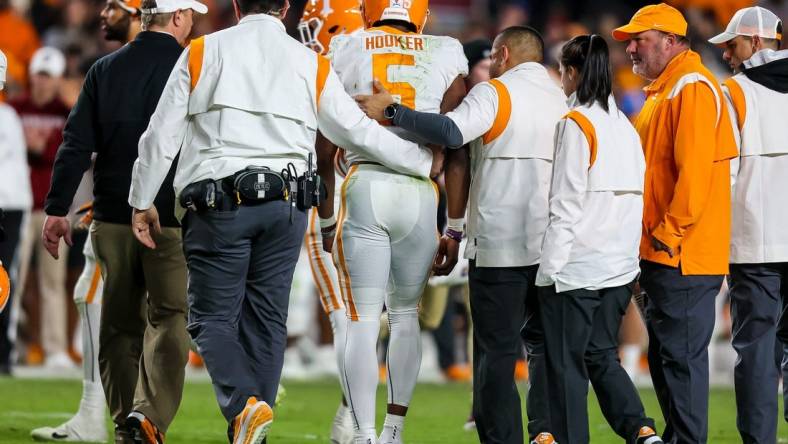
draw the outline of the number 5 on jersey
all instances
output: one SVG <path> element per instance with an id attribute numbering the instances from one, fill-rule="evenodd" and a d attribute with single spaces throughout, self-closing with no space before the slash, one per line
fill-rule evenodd
<path id="1" fill-rule="evenodd" d="M 399 103 L 412 109 L 416 109 L 416 90 L 409 82 L 391 82 L 388 77 L 388 69 L 392 66 L 415 66 L 415 56 L 407 54 L 386 53 L 384 54 L 372 54 L 373 78 L 378 79 L 388 91 Z"/>

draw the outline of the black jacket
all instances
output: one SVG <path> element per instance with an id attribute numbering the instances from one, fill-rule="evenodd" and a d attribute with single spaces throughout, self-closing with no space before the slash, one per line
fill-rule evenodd
<path id="1" fill-rule="evenodd" d="M 94 217 L 97 221 L 130 225 L 132 210 L 127 202 L 130 189 L 133 164 L 138 156 L 138 141 L 146 129 L 170 74 L 183 49 L 171 35 L 143 30 L 132 42 L 96 62 L 89 71 L 77 102 L 70 114 L 63 133 L 63 142 L 58 151 L 53 170 L 52 184 L 45 203 L 45 212 L 50 215 L 66 216 L 83 174 L 90 166 L 92 152 L 97 153 L 94 175 Z M 176 159 L 154 202 L 159 212 L 161 225 L 171 227 L 180 226 L 174 215 L 174 200 L 173 181 Z"/>

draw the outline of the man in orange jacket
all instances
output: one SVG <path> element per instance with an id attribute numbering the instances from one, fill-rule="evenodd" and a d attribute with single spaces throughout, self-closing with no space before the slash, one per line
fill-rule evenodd
<path id="1" fill-rule="evenodd" d="M 665 4 L 645 6 L 633 16 L 630 23 L 613 31 L 613 38 L 626 42 L 635 73 L 651 81 L 646 88 L 647 100 L 635 123 L 643 145 L 647 165 L 645 179 L 643 233 L 641 244 L 641 285 L 648 294 L 646 317 L 650 340 L 649 361 L 653 382 L 666 423 L 664 435 L 665 443 L 705 443 L 707 439 L 709 370 L 707 348 L 712 335 L 715 315 L 715 298 L 728 271 L 730 231 L 730 194 L 729 161 L 738 155 L 732 129 L 720 86 L 714 77 L 702 63 L 699 55 L 691 50 L 686 36 L 687 24 L 680 11 Z"/>

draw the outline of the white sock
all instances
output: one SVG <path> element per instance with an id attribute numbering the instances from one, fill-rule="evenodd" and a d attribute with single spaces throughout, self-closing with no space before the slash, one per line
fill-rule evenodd
<path id="1" fill-rule="evenodd" d="M 347 338 L 344 356 L 344 369 L 347 399 L 353 413 L 356 430 L 355 436 L 356 442 L 363 442 L 371 436 L 378 437 L 375 433 L 375 408 L 376 390 L 378 382 L 378 369 L 376 347 L 378 337 L 379 325 L 377 321 L 360 320 L 347 323 Z M 376 439 L 371 442 L 376 443 Z"/>
<path id="2" fill-rule="evenodd" d="M 640 345 L 630 344 L 621 346 L 622 366 L 628 374 L 632 377 L 638 373 L 640 359 L 642 351 Z"/>
<path id="3" fill-rule="evenodd" d="M 416 384 L 422 357 L 420 328 L 418 320 L 418 312 L 417 308 L 399 310 L 389 309 L 390 338 L 389 339 L 387 359 L 388 377 L 388 403 L 408 407 Z"/>
<path id="4" fill-rule="evenodd" d="M 83 381 L 83 391 L 78 413 L 77 415 L 86 416 L 87 418 L 100 420 L 101 424 L 104 425 L 104 417 L 106 403 L 102 385 L 100 382 Z"/>
<path id="5" fill-rule="evenodd" d="M 76 303 L 80 318 L 82 332 L 83 376 L 83 380 L 91 382 L 101 382 L 98 361 L 99 333 L 99 329 L 101 314 L 101 308 L 100 304 L 94 304 Z"/>
<path id="6" fill-rule="evenodd" d="M 333 334 L 333 341 L 340 380 L 344 388 L 345 385 L 343 381 L 344 376 L 344 354 L 346 343 L 348 321 L 345 308 L 341 308 L 330 312 L 329 317 Z"/>
<path id="7" fill-rule="evenodd" d="M 368 428 L 361 430 L 356 430 L 354 437 L 353 444 L 377 444 L 378 442 L 377 436 L 374 427 L 372 429 Z"/>
<path id="8" fill-rule="evenodd" d="M 403 433 L 405 417 L 403 416 L 395 415 L 387 413 L 385 417 L 383 429 L 379 439 L 379 444 L 387 444 L 402 443 L 402 438 L 401 434 Z"/>

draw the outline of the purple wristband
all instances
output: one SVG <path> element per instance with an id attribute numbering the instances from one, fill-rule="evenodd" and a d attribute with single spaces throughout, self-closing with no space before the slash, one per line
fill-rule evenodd
<path id="1" fill-rule="evenodd" d="M 446 229 L 445 232 L 445 236 L 446 236 L 458 242 L 462 242 L 463 233 L 452 229 Z"/>

